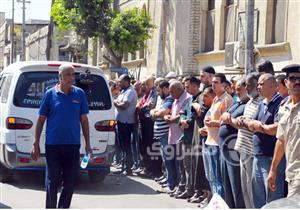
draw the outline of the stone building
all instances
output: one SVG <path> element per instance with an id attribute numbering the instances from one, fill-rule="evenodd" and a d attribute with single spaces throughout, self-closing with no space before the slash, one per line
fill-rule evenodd
<path id="1" fill-rule="evenodd" d="M 141 77 L 153 74 L 160 76 L 164 76 L 167 72 L 172 70 L 182 75 L 194 73 L 198 73 L 201 68 L 206 65 L 211 65 L 215 67 L 217 71 L 229 74 L 243 74 L 244 70 L 244 43 L 246 34 L 245 21 L 245 0 L 168 0 L 164 1 L 158 0 L 120 0 L 119 4 L 121 9 L 133 7 L 145 8 L 151 16 L 156 26 L 151 38 L 148 42 L 148 48 L 144 51 L 145 59 L 144 69 L 142 69 Z M 254 42 L 255 46 L 254 52 L 256 64 L 264 60 L 268 59 L 273 62 L 275 70 L 278 71 L 284 66 L 291 63 L 300 63 L 300 30 L 298 18 L 300 14 L 300 1 L 288 0 L 255 0 Z M 128 61 L 125 59 L 124 63 L 133 63 L 138 59 L 133 59 L 128 56 Z"/>
<path id="2" fill-rule="evenodd" d="M 74 51 L 77 44 L 74 33 L 69 31 L 60 31 L 55 25 L 53 28 L 53 32 L 51 40 L 50 60 L 65 61 L 74 61 L 73 51 Z M 29 35 L 26 39 L 26 60 L 31 60 L 40 61 L 47 60 L 46 56 L 47 40 L 49 26 L 48 25 L 44 27 Z"/>
<path id="3" fill-rule="evenodd" d="M 11 36 L 11 29 L 12 23 L 11 19 L 4 19 L 4 20 L 0 26 L 0 70 L 10 64 L 10 60 L 11 42 L 12 41 Z M 14 52 L 13 59 L 14 61 L 18 61 L 22 52 L 22 24 L 20 23 L 14 23 Z M 28 20 L 27 22 L 26 20 L 25 31 L 25 36 L 27 37 L 28 35 L 33 33 L 43 27 L 47 25 L 49 21 L 39 20 Z"/>
<path id="4" fill-rule="evenodd" d="M 230 74 L 243 73 L 243 55 L 244 57 L 243 45 L 245 38 L 245 0 L 201 0 L 199 3 L 201 10 L 200 16 L 201 24 L 199 35 L 201 39 L 198 53 L 193 56 L 197 61 L 199 69 L 206 65 L 213 65 L 218 71 Z M 255 47 L 254 51 L 256 64 L 267 59 L 273 62 L 275 70 L 278 71 L 284 66 L 291 63 L 300 63 L 300 44 L 299 40 L 300 34 L 297 18 L 300 14 L 300 1 L 286 0 L 255 0 L 254 41 Z"/>

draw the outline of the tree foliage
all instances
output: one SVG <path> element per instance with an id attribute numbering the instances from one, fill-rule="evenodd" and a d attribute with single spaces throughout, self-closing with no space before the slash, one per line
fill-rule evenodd
<path id="1" fill-rule="evenodd" d="M 76 17 L 76 13 L 74 8 L 72 9 L 66 9 L 64 0 L 54 0 L 54 2 L 51 9 L 51 15 L 54 19 L 56 24 L 58 25 L 60 29 L 65 30 L 69 30 L 73 28 L 72 19 L 74 19 Z"/>
<path id="2" fill-rule="evenodd" d="M 151 22 L 151 18 L 144 10 L 133 8 L 120 13 L 116 15 L 116 16 L 112 21 L 109 33 L 110 37 L 110 45 L 109 43 L 110 48 L 120 53 L 125 52 L 134 52 L 145 47 L 145 41 L 150 38 L 149 28 L 150 29 L 154 28 L 154 26 Z"/>
<path id="3" fill-rule="evenodd" d="M 116 66 L 121 66 L 122 57 L 124 53 L 134 52 L 145 47 L 146 40 L 150 38 L 151 30 L 155 27 L 151 20 L 150 16 L 142 9 L 134 8 L 119 12 L 111 10 L 112 0 L 55 0 L 51 11 L 51 15 L 59 28 L 64 30 L 69 29 L 75 30 L 79 36 L 93 38 L 98 37 L 102 38 L 103 42 L 112 58 L 110 61 Z"/>

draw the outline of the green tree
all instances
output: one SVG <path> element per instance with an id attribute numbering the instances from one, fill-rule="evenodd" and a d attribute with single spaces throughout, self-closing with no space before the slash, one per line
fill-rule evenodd
<path id="1" fill-rule="evenodd" d="M 124 52 L 125 53 L 132 53 L 145 47 L 145 43 L 150 37 L 151 30 L 155 27 L 146 11 L 142 9 L 134 8 L 122 11 L 113 10 L 111 0 L 55 0 L 51 11 L 51 15 L 60 29 L 72 29 L 76 31 L 76 33 L 85 38 L 101 38 L 111 57 L 103 57 L 111 63 L 113 67 L 121 67 Z"/>

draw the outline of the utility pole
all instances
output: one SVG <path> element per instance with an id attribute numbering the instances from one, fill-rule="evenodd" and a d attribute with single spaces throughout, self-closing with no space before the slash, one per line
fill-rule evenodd
<path id="1" fill-rule="evenodd" d="M 10 63 L 11 65 L 14 61 L 14 9 L 15 11 L 14 4 L 14 0 L 12 0 L 12 20 L 11 24 L 10 37 L 11 44 L 10 55 Z"/>
<path id="2" fill-rule="evenodd" d="M 254 32 L 254 1 L 256 0 L 247 0 L 246 2 L 245 0 L 246 12 L 246 36 L 245 63 L 245 75 L 252 73 L 250 72 L 254 70 L 254 56 L 253 52 L 254 46 L 253 42 Z"/>
<path id="3" fill-rule="evenodd" d="M 23 6 L 22 4 L 22 8 L 23 12 L 22 17 L 23 15 L 22 20 L 22 50 L 21 61 L 25 61 L 25 57 L 26 45 L 25 35 L 26 29 L 25 17 L 26 5 L 24 4 L 28 3 L 32 3 L 30 1 L 22 0 L 17 0 L 17 2 L 22 2 Z"/>

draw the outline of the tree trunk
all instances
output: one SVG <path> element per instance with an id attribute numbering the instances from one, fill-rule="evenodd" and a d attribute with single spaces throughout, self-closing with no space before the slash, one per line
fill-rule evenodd
<path id="1" fill-rule="evenodd" d="M 51 53 L 52 43 L 53 27 L 54 23 L 52 15 L 50 18 L 50 22 L 48 26 L 47 42 L 46 51 L 45 49 L 46 59 L 49 60 L 51 59 Z M 54 0 L 52 0 L 51 5 L 51 9 L 54 3 Z"/>
<path id="2" fill-rule="evenodd" d="M 115 68 L 121 68 L 122 66 L 123 54 L 118 55 L 118 53 L 115 53 L 111 48 L 110 50 L 109 46 L 108 42 L 109 44 L 108 38 L 104 36 L 103 41 L 103 43 L 108 52 L 110 56 L 110 58 L 106 57 L 107 56 L 102 56 L 110 63 L 110 67 Z"/>
<path id="3" fill-rule="evenodd" d="M 113 64 L 112 67 L 117 68 L 121 68 L 122 66 L 122 62 L 123 56 L 119 56 L 121 57 L 114 57 L 116 58 L 112 57 L 112 58 L 114 62 L 114 66 Z"/>

